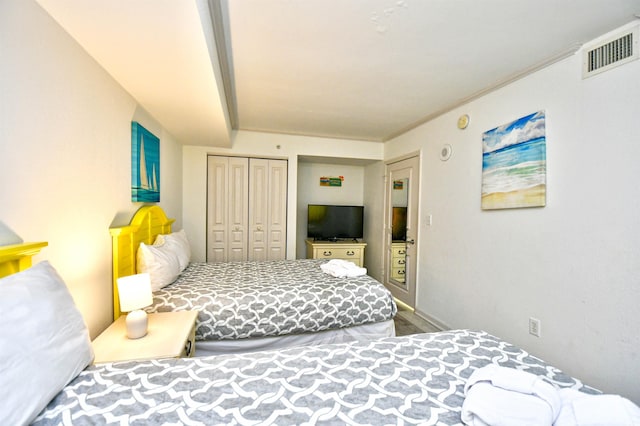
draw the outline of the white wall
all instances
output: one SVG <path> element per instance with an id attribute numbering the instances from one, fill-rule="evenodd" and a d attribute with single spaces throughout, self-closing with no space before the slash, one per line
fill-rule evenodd
<path id="1" fill-rule="evenodd" d="M 180 146 L 72 39 L 34 1 L 4 0 L 0 4 L 0 167 L 0 219 L 26 241 L 46 241 L 50 244 L 34 260 L 49 260 L 65 280 L 94 337 L 112 322 L 111 261 L 111 242 L 108 228 L 113 224 L 126 222 L 139 205 L 130 202 L 131 120 L 137 120 L 161 138 L 161 204 L 181 222 L 182 159 Z"/>
<path id="2" fill-rule="evenodd" d="M 385 159 L 422 149 L 421 216 L 433 214 L 433 226 L 421 220 L 417 310 L 453 328 L 483 329 L 524 348 L 603 391 L 621 393 L 640 404 L 640 317 L 638 313 L 640 260 L 640 191 L 638 168 L 640 156 L 640 60 L 585 80 L 581 80 L 581 56 L 577 54 L 423 125 L 386 144 Z M 482 132 L 539 110 L 546 110 L 547 152 L 547 205 L 543 208 L 481 211 Z M 528 335 L 528 317 L 540 318 L 542 334 L 539 338 Z M 438 160 L 441 145 L 451 143 L 454 152 L 448 163 Z M 464 132 L 455 128 L 458 115 L 470 114 L 470 125 Z"/>
<path id="3" fill-rule="evenodd" d="M 308 219 L 307 212 L 308 204 L 363 205 L 364 183 L 364 166 L 301 162 L 298 165 L 298 181 L 297 218 L 297 253 L 296 257 L 302 259 L 306 258 L 306 252 L 305 239 L 307 235 L 307 223 Z M 321 176 L 333 177 L 344 176 L 342 186 L 336 187 L 319 186 L 319 180 Z M 369 210 L 365 208 L 365 223 Z"/>
<path id="4" fill-rule="evenodd" d="M 206 257 L 206 194 L 207 154 L 288 159 L 288 177 L 287 246 L 287 259 L 296 259 L 296 251 L 298 195 L 298 156 L 336 157 L 340 158 L 381 160 L 383 155 L 383 144 L 375 142 L 355 141 L 255 132 L 239 131 L 232 134 L 233 148 L 227 149 L 196 146 L 184 146 L 183 151 L 183 214 L 184 228 L 189 238 L 192 248 L 192 257 L 194 261 L 204 261 Z"/>

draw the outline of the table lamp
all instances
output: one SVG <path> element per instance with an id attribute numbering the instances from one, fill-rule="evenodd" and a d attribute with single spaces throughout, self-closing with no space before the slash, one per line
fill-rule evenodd
<path id="1" fill-rule="evenodd" d="M 131 339 L 136 339 L 146 335 L 148 323 L 147 314 L 142 308 L 151 305 L 153 300 L 150 279 L 148 272 L 124 277 L 117 278 L 120 306 L 121 311 L 128 312 L 126 319 L 126 327 L 127 337 Z"/>

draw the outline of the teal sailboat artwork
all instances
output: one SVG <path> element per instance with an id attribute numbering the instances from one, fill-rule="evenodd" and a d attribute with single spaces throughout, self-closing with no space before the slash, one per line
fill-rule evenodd
<path id="1" fill-rule="evenodd" d="M 132 194 L 132 201 L 137 202 L 160 202 L 160 172 L 159 139 L 137 122 L 132 122 L 132 178 L 131 182 Z"/>
<path id="2" fill-rule="evenodd" d="M 146 159 L 144 149 L 144 135 L 141 135 L 140 152 L 139 168 L 140 170 L 140 188 L 148 190 L 149 188 L 147 172 L 146 167 Z"/>
<path id="3" fill-rule="evenodd" d="M 157 191 L 158 186 L 157 179 L 155 163 L 153 166 L 151 180 L 151 188 L 156 191 Z"/>

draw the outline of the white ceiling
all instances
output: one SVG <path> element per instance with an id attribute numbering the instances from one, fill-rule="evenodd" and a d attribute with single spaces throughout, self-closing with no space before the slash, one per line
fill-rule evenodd
<path id="1" fill-rule="evenodd" d="M 582 44 L 635 19 L 640 12 L 640 0 L 222 0 L 37 0 L 39 4 L 172 134 L 184 144 L 230 147 L 230 128 L 247 130 L 377 141 L 385 141 L 494 88 L 575 52 Z"/>

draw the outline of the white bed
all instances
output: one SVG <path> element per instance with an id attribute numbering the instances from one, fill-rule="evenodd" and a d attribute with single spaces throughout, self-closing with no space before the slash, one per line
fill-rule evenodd
<path id="1" fill-rule="evenodd" d="M 319 266 L 327 260 L 304 259 L 281 261 L 210 263 L 189 263 L 184 252 L 189 250 L 185 234 L 171 231 L 172 220 L 157 206 L 144 206 L 136 212 L 129 225 L 110 229 L 113 240 L 113 266 L 114 319 L 121 315 L 117 287 L 117 278 L 150 270 L 139 267 L 150 265 L 148 252 L 152 254 L 154 261 L 169 256 L 167 252 L 177 251 L 180 267 L 177 277 L 163 271 L 172 258 L 161 264 L 159 279 L 164 284 L 154 289 L 154 304 L 145 310 L 149 312 L 162 312 L 178 310 L 199 310 L 196 334 L 196 355 L 204 355 L 234 352 L 238 353 L 272 348 L 373 339 L 395 335 L 394 317 L 397 309 L 391 293 L 378 281 L 367 275 L 352 277 L 337 278 L 323 272 Z"/>

